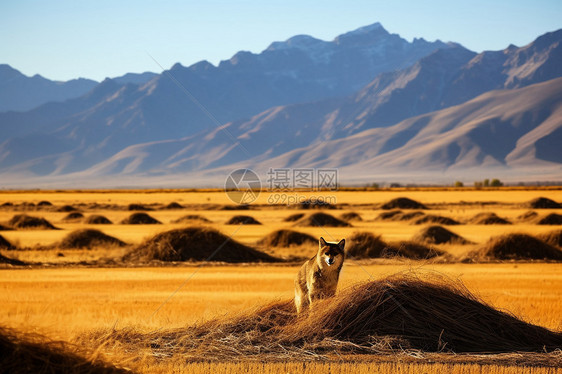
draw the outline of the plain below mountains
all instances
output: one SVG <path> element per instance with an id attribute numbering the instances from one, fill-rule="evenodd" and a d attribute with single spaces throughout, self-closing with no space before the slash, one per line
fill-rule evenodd
<path id="1" fill-rule="evenodd" d="M 124 177 L 154 178 L 178 183 L 208 176 L 218 176 L 235 167 L 250 167 L 262 170 L 278 167 L 336 167 L 368 179 L 389 171 L 415 171 L 429 178 L 452 171 L 495 169 L 517 175 L 528 169 L 544 169 L 549 177 L 561 171 L 562 75 L 562 30 L 543 35 L 528 45 L 477 54 L 453 43 L 429 42 L 419 39 L 410 43 L 376 24 L 341 35 L 329 43 L 304 35 L 274 43 L 260 54 L 242 52 L 216 66 L 203 62 L 187 67 L 178 65 L 145 83 L 121 82 L 109 78 L 84 95 L 61 103 L 46 104 L 28 112 L 0 114 L 0 173 L 16 181 L 39 176 L 52 182 L 70 180 L 96 180 L 103 176 L 115 176 L 104 181 L 117 186 Z"/>

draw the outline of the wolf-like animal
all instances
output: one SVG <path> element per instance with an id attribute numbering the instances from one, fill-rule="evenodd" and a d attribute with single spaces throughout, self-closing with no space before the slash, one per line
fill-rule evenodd
<path id="1" fill-rule="evenodd" d="M 338 243 L 325 241 L 321 236 L 319 243 L 319 249 L 316 255 L 302 265 L 295 280 L 295 304 L 298 315 L 303 312 L 308 308 L 313 309 L 314 302 L 319 299 L 323 299 L 335 295 L 339 278 L 340 271 L 343 264 L 345 255 L 344 251 L 345 243 L 345 238 Z"/>

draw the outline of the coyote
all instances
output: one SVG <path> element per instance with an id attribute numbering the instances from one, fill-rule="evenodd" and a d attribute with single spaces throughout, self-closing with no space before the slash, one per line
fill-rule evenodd
<path id="1" fill-rule="evenodd" d="M 295 303 L 298 315 L 308 307 L 312 308 L 313 304 L 315 300 L 330 297 L 334 295 L 336 291 L 339 275 L 344 259 L 344 254 L 345 238 L 338 243 L 327 242 L 321 237 L 319 241 L 319 250 L 315 256 L 303 264 L 299 272 L 295 281 Z"/>

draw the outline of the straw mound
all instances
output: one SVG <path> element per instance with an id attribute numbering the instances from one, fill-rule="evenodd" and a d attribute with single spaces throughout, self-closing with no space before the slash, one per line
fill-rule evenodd
<path id="1" fill-rule="evenodd" d="M 258 241 L 258 244 L 265 246 L 272 247 L 284 247 L 297 246 L 305 244 L 315 245 L 317 243 L 317 239 L 307 234 L 296 231 L 290 230 L 281 229 L 273 232 Z"/>
<path id="2" fill-rule="evenodd" d="M 146 213 L 140 212 L 138 213 L 134 213 L 132 214 L 128 217 L 121 221 L 122 224 L 161 224 L 161 222 L 152 217 Z"/>
<path id="3" fill-rule="evenodd" d="M 562 225 L 562 215 L 560 215 L 555 213 L 551 213 L 544 217 L 539 220 L 538 220 L 537 224 L 542 225 Z"/>
<path id="4" fill-rule="evenodd" d="M 2 236 L 0 234 L 0 249 L 15 249 L 15 247 L 7 240 Z"/>
<path id="5" fill-rule="evenodd" d="M 539 214 L 533 211 L 528 211 L 518 216 L 517 219 L 522 222 L 531 221 L 537 218 Z"/>
<path id="6" fill-rule="evenodd" d="M 69 222 L 82 220 L 84 217 L 84 215 L 82 213 L 78 212 L 71 212 L 62 219 L 62 221 Z"/>
<path id="7" fill-rule="evenodd" d="M 85 223 L 88 224 L 112 224 L 112 220 L 111 222 L 109 219 L 102 215 L 90 215 L 85 219 Z"/>
<path id="8" fill-rule="evenodd" d="M 75 212 L 79 210 L 73 206 L 69 205 L 64 205 L 56 209 L 57 212 Z"/>
<path id="9" fill-rule="evenodd" d="M 29 216 L 25 214 L 18 214 L 10 218 L 9 225 L 15 228 L 22 229 L 28 228 L 49 229 L 57 229 L 50 222 L 45 219 L 41 217 L 37 217 Z"/>
<path id="10" fill-rule="evenodd" d="M 5 202 L 1 204 L 0 207 L 12 207 L 14 204 L 10 202 Z"/>
<path id="11" fill-rule="evenodd" d="M 322 200 L 318 200 L 316 199 L 312 200 L 308 199 L 296 204 L 292 205 L 291 207 L 299 209 L 337 209 L 334 205 Z"/>
<path id="12" fill-rule="evenodd" d="M 0 225 L 0 231 L 9 231 L 14 230 L 11 227 L 5 226 L 1 224 Z"/>
<path id="13" fill-rule="evenodd" d="M 553 246 L 562 247 L 562 230 L 555 230 L 543 234 L 538 236 L 537 238 Z"/>
<path id="14" fill-rule="evenodd" d="M 436 224 L 449 225 L 457 225 L 461 224 L 457 221 L 448 217 L 441 216 L 437 215 L 425 215 L 413 221 L 412 224 L 417 225 L 432 223 Z"/>
<path id="15" fill-rule="evenodd" d="M 304 215 L 304 213 L 296 213 L 289 216 L 282 220 L 285 222 L 293 222 L 297 221 L 303 217 Z"/>
<path id="16" fill-rule="evenodd" d="M 468 260 L 545 260 L 562 261 L 562 250 L 552 246 L 532 236 L 524 234 L 508 234 L 501 236 L 493 237 L 480 249 L 468 255 Z"/>
<path id="17" fill-rule="evenodd" d="M 336 227 L 349 227 L 352 225 L 328 214 L 318 212 L 320 213 L 314 213 L 304 217 L 297 221 L 294 225 L 301 227 L 321 227 L 325 226 Z"/>
<path id="18" fill-rule="evenodd" d="M 413 241 L 423 242 L 431 244 L 441 244 L 445 243 L 464 244 L 469 244 L 469 242 L 460 236 L 452 232 L 447 229 L 437 225 L 426 227 L 413 237 Z"/>
<path id="19" fill-rule="evenodd" d="M 208 223 L 212 222 L 211 221 L 200 215 L 195 214 L 191 215 L 186 215 L 179 218 L 171 222 L 172 223 L 193 223 L 193 221 L 198 221 Z"/>
<path id="20" fill-rule="evenodd" d="M 401 221 L 407 221 L 426 214 L 420 211 L 408 212 L 404 212 L 400 210 L 393 210 L 389 211 L 380 213 L 375 220 Z"/>
<path id="21" fill-rule="evenodd" d="M 118 239 L 105 234 L 99 230 L 91 229 L 79 229 L 81 230 L 76 230 L 70 233 L 59 243 L 58 247 L 62 249 L 79 248 L 86 248 L 90 249 L 94 247 L 106 247 L 110 246 L 112 247 L 116 246 L 121 247 L 127 244 Z"/>
<path id="22" fill-rule="evenodd" d="M 543 197 L 539 197 L 530 201 L 526 204 L 529 208 L 536 209 L 555 209 L 562 208 L 562 205 L 548 198 Z"/>
<path id="23" fill-rule="evenodd" d="M 134 204 L 129 204 L 127 208 L 130 211 L 152 211 L 153 209 L 144 205 L 140 204 L 136 204 L 132 203 Z"/>
<path id="24" fill-rule="evenodd" d="M 376 236 L 369 232 L 360 232 L 354 234 L 347 240 L 349 244 L 347 250 L 347 254 L 356 259 L 369 258 L 386 258 L 398 256 L 413 259 L 426 259 L 435 257 L 443 254 L 443 252 L 429 248 L 422 244 L 413 242 L 404 242 L 388 244 L 381 239 L 380 235 Z"/>
<path id="25" fill-rule="evenodd" d="M 250 206 L 246 204 L 242 204 L 238 205 L 224 205 L 217 207 L 217 210 L 225 210 L 229 211 L 234 210 L 250 210 Z"/>
<path id="26" fill-rule="evenodd" d="M 26 263 L 22 261 L 19 260 L 6 257 L 1 254 L 0 255 L 0 264 L 5 264 L 15 266 L 21 266 L 26 265 Z M 0 356 L 1 357 L 1 353 Z"/>
<path id="27" fill-rule="evenodd" d="M 427 209 L 427 207 L 421 203 L 411 199 L 403 197 L 399 197 L 391 200 L 383 204 L 380 208 L 383 209 Z"/>
<path id="28" fill-rule="evenodd" d="M 362 217 L 357 213 L 355 212 L 348 212 L 346 213 L 342 213 L 344 214 L 340 215 L 340 219 L 344 220 L 345 221 L 363 221 Z"/>
<path id="29" fill-rule="evenodd" d="M 162 208 L 162 209 L 169 210 L 173 210 L 184 209 L 184 207 L 180 204 L 176 202 L 172 202 L 170 203 Z"/>
<path id="30" fill-rule="evenodd" d="M 93 356 L 91 352 L 80 352 L 78 347 L 62 342 L 52 341 L 45 337 L 35 334 L 25 334 L 0 326 L 0 367 L 2 372 L 15 374 L 32 373 L 88 373 L 92 374 L 103 373 L 127 373 L 131 371 L 117 368 Z"/>
<path id="31" fill-rule="evenodd" d="M 127 351 L 134 352 L 149 348 L 156 357 L 180 356 L 187 361 L 205 360 L 276 359 L 320 358 L 344 354 L 387 354 L 408 351 L 415 353 L 420 351 L 467 353 L 534 352 L 553 351 L 562 346 L 562 334 L 524 322 L 505 312 L 499 311 L 480 301 L 461 285 L 431 283 L 411 276 L 394 276 L 382 280 L 359 284 L 344 290 L 332 298 L 320 301 L 312 315 L 296 316 L 292 300 L 267 305 L 245 315 L 228 319 L 218 319 L 190 327 L 157 331 L 144 334 L 131 329 L 113 330 L 88 336 L 96 344 L 106 341 L 122 344 Z"/>
<path id="32" fill-rule="evenodd" d="M 512 223 L 505 219 L 498 216 L 492 212 L 483 212 L 477 214 L 467 221 L 468 223 L 481 225 L 488 225 L 499 224 L 503 225 Z"/>
<path id="33" fill-rule="evenodd" d="M 37 205 L 38 206 L 52 206 L 53 204 L 51 202 L 43 200 L 44 201 L 40 201 Z"/>
<path id="34" fill-rule="evenodd" d="M 156 235 L 143 243 L 135 249 L 124 256 L 124 260 L 136 260 L 185 261 L 215 261 L 235 263 L 250 262 L 276 262 L 280 260 L 240 243 L 211 228 L 197 227 L 190 227 L 167 231 Z"/>
<path id="35" fill-rule="evenodd" d="M 225 224 L 232 225 L 241 225 L 239 224 L 248 225 L 261 225 L 261 223 L 252 217 L 251 216 L 241 215 L 236 215 L 229 219 Z"/>

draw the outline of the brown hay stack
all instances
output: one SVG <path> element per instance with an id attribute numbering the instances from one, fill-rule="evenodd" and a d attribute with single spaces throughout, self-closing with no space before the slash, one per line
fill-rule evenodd
<path id="1" fill-rule="evenodd" d="M 348 212 L 346 213 L 342 213 L 344 214 L 340 215 L 340 219 L 344 220 L 345 221 L 363 221 L 362 217 L 357 213 L 355 212 Z"/>
<path id="2" fill-rule="evenodd" d="M 120 369 L 98 358 L 86 358 L 93 357 L 92 352 L 81 351 L 79 347 L 68 344 L 70 343 L 53 341 L 41 335 L 17 332 L 15 330 L 0 326 L 0 366 L 2 372 L 15 374 L 32 373 L 88 373 L 92 374 L 105 373 L 130 373 L 130 370 Z"/>
<path id="3" fill-rule="evenodd" d="M 186 215 L 179 218 L 171 222 L 172 223 L 193 223 L 194 221 L 205 222 L 203 223 L 208 223 L 212 222 L 208 219 L 200 215 L 194 214 L 190 215 Z"/>
<path id="4" fill-rule="evenodd" d="M 284 222 L 295 222 L 302 218 L 304 215 L 304 213 L 295 213 L 283 219 Z"/>
<path id="5" fill-rule="evenodd" d="M 356 259 L 373 258 L 381 258 L 402 257 L 412 259 L 429 259 L 443 254 L 443 252 L 428 247 L 420 243 L 412 242 L 411 241 L 388 244 L 382 240 L 380 235 L 375 235 L 369 232 L 354 233 L 351 237 L 347 239 L 348 245 L 347 254 Z"/>
<path id="6" fill-rule="evenodd" d="M 29 216 L 25 214 L 17 214 L 12 217 L 8 223 L 11 226 L 18 229 L 26 229 L 30 228 L 35 229 L 58 229 L 44 218 L 40 217 Z"/>
<path id="7" fill-rule="evenodd" d="M 492 225 L 496 224 L 503 225 L 508 225 L 512 223 L 505 219 L 498 216 L 492 212 L 483 212 L 477 214 L 467 221 L 471 224 L 484 225 Z"/>
<path id="8" fill-rule="evenodd" d="M 537 224 L 542 225 L 562 225 L 562 215 L 554 213 L 551 213 L 546 216 L 542 218 L 537 221 Z"/>
<path id="9" fill-rule="evenodd" d="M 381 213 L 377 216 L 376 220 L 390 221 L 407 221 L 415 218 L 420 217 L 425 215 L 425 213 L 418 211 L 408 212 L 404 212 L 401 210 L 393 210 Z"/>
<path id="10" fill-rule="evenodd" d="M 526 206 L 532 209 L 557 209 L 562 208 L 562 205 L 548 198 L 543 197 L 539 197 L 529 201 L 526 205 Z"/>
<path id="11" fill-rule="evenodd" d="M 162 209 L 169 210 L 175 210 L 184 209 L 184 207 L 180 204 L 176 202 L 171 202 L 162 208 Z"/>
<path id="12" fill-rule="evenodd" d="M 400 197 L 391 200 L 381 205 L 380 209 L 386 209 L 384 210 L 393 209 L 429 209 L 425 205 L 421 203 L 411 199 L 404 197 Z"/>
<path id="13" fill-rule="evenodd" d="M 9 231 L 13 230 L 12 228 L 4 225 L 0 224 L 0 231 Z"/>
<path id="14" fill-rule="evenodd" d="M 457 221 L 448 217 L 441 216 L 437 215 L 425 215 L 423 216 L 418 218 L 413 221 L 412 224 L 417 225 L 433 223 L 433 224 L 448 225 L 457 225 L 461 224 Z"/>
<path id="15" fill-rule="evenodd" d="M 142 212 L 137 212 L 139 213 L 134 213 L 132 214 L 128 217 L 121 221 L 121 224 L 161 224 L 161 222 L 152 217 L 146 213 Z"/>
<path id="16" fill-rule="evenodd" d="M 308 245 L 316 245 L 318 241 L 317 239 L 307 234 L 296 231 L 290 230 L 283 229 L 272 232 L 258 241 L 258 244 L 269 247 L 280 247 L 285 248 L 293 246 Z"/>
<path id="17" fill-rule="evenodd" d="M 100 342 L 109 339 L 124 345 L 126 349 L 133 352 L 148 346 L 152 347 L 153 354 L 160 356 L 178 355 L 189 361 L 196 361 L 203 357 L 210 360 L 229 360 L 253 357 L 262 359 L 280 357 L 288 359 L 337 356 L 341 354 L 386 354 L 412 351 L 468 353 L 535 352 L 552 352 L 562 346 L 562 334 L 520 320 L 505 312 L 497 310 L 479 300 L 461 285 L 442 280 L 430 282 L 411 276 L 392 276 L 385 279 L 359 284 L 341 291 L 334 297 L 320 301 L 315 313 L 296 316 L 293 300 L 289 300 L 266 305 L 257 310 L 238 317 L 214 320 L 190 327 L 156 331 L 143 334 L 130 329 L 114 330 L 96 337 Z"/>
<path id="18" fill-rule="evenodd" d="M 317 212 L 304 217 L 297 221 L 294 225 L 300 227 L 321 227 L 325 226 L 334 227 L 349 227 L 352 225 L 335 217 L 331 215 L 325 213 Z"/>
<path id="19" fill-rule="evenodd" d="M 84 223 L 89 224 L 112 224 L 112 221 L 102 215 L 90 215 L 85 219 Z"/>
<path id="20" fill-rule="evenodd" d="M 124 256 L 124 260 L 136 260 L 185 261 L 213 261 L 233 263 L 256 262 L 276 262 L 280 260 L 238 242 L 211 228 L 203 227 L 190 227 L 163 232 L 156 235 L 143 243 L 135 249 Z"/>
<path id="21" fill-rule="evenodd" d="M 78 211 L 78 209 L 71 205 L 64 205 L 56 209 L 57 212 L 74 212 Z"/>
<path id="22" fill-rule="evenodd" d="M 121 247 L 127 244 L 118 239 L 105 234 L 99 230 L 91 229 L 80 229 L 72 232 L 65 236 L 57 246 L 62 249 L 79 248 L 83 248 L 90 249 L 96 247 Z"/>
<path id="23" fill-rule="evenodd" d="M 6 239 L 2 236 L 0 234 L 0 249 L 6 249 L 8 250 L 15 249 L 15 246 L 14 246 Z"/>
<path id="24" fill-rule="evenodd" d="M 548 244 L 553 246 L 562 247 L 562 230 L 555 230 L 539 235 L 537 238 L 547 243 Z"/>
<path id="25" fill-rule="evenodd" d="M 0 255 L 0 264 L 6 265 L 17 266 L 22 266 L 26 265 L 26 263 L 22 261 L 19 260 L 6 257 L 1 254 Z M 0 356 L 1 358 L 1 353 Z M 1 369 L 1 365 L 0 367 Z"/>
<path id="26" fill-rule="evenodd" d="M 44 200 L 37 203 L 37 206 L 41 207 L 48 206 L 52 206 L 53 204 L 51 202 Z"/>
<path id="27" fill-rule="evenodd" d="M 232 217 L 224 224 L 231 225 L 261 225 L 261 223 L 252 217 L 251 216 L 243 215 L 237 215 Z"/>
<path id="28" fill-rule="evenodd" d="M 538 213 L 537 213 L 533 211 L 528 211 L 518 216 L 517 219 L 518 220 L 522 222 L 526 222 L 535 220 L 538 216 Z"/>
<path id="29" fill-rule="evenodd" d="M 423 242 L 431 244 L 442 244 L 446 243 L 455 244 L 467 244 L 471 243 L 460 236 L 452 232 L 447 229 L 437 225 L 433 225 L 424 228 L 419 232 L 411 239 L 415 242 Z"/>
<path id="30" fill-rule="evenodd" d="M 84 216 L 82 213 L 78 212 L 71 212 L 62 219 L 62 221 L 67 222 L 76 222 L 81 220 L 85 217 Z"/>
<path id="31" fill-rule="evenodd" d="M 562 261 L 562 250 L 548 244 L 532 236 L 524 234 L 509 234 L 490 238 L 482 248 L 468 255 L 467 260 L 541 260 Z"/>
<path id="32" fill-rule="evenodd" d="M 327 202 L 323 200 L 312 200 L 308 199 L 296 204 L 292 205 L 291 207 L 298 209 L 337 209 L 334 205 Z"/>
<path id="33" fill-rule="evenodd" d="M 133 204 L 129 204 L 127 208 L 130 211 L 152 211 L 153 209 L 142 204 L 141 204 L 131 203 Z"/>

